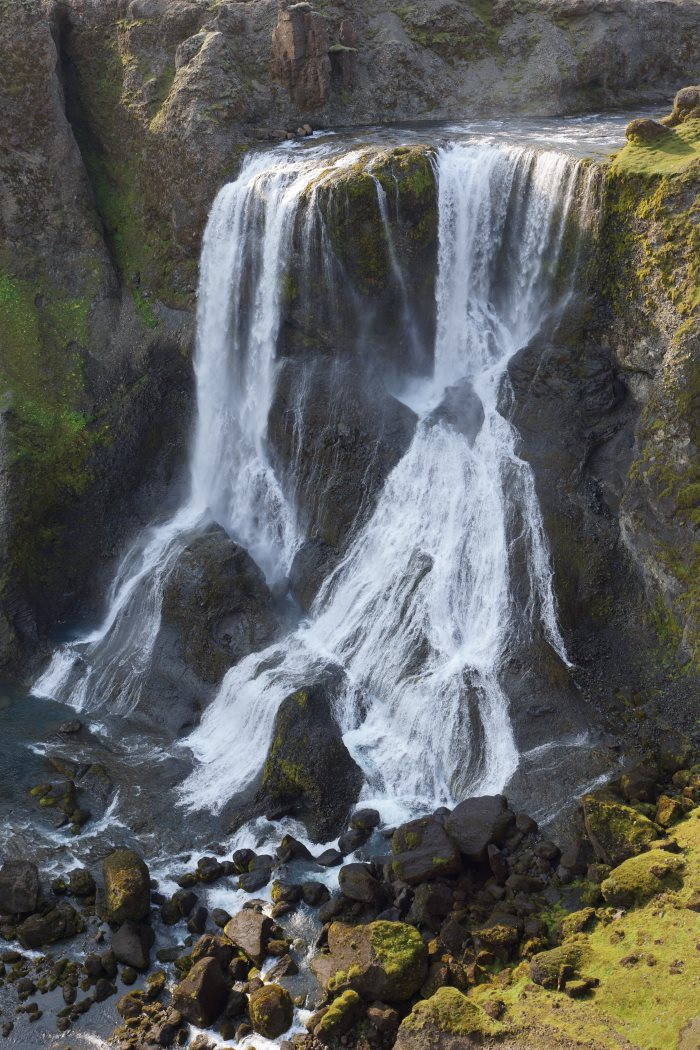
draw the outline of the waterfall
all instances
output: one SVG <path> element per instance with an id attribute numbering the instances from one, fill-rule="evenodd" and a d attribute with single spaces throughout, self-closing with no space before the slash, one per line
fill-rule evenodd
<path id="1" fill-rule="evenodd" d="M 568 658 L 557 623 L 548 551 L 530 467 L 517 456 L 517 434 L 496 406 L 507 362 L 562 304 L 554 293 L 566 227 L 586 185 L 586 166 L 563 154 L 514 145 L 456 141 L 436 151 L 439 239 L 433 375 L 406 385 L 405 399 L 420 415 L 414 438 L 316 599 L 309 619 L 281 641 L 231 667 L 196 730 L 185 741 L 198 763 L 180 790 L 183 802 L 215 811 L 254 780 L 265 759 L 278 706 L 290 692 L 319 678 L 331 663 L 343 668 L 345 683 L 334 710 L 348 748 L 366 775 L 366 798 L 401 801 L 412 811 L 505 786 L 519 762 L 501 677 L 503 661 L 518 637 L 539 630 L 564 662 Z M 332 252 L 317 207 L 317 188 L 338 169 L 361 161 L 372 174 L 371 151 L 339 152 L 328 146 L 301 151 L 279 150 L 249 158 L 237 180 L 220 191 L 211 213 L 202 249 L 195 367 L 198 415 L 190 455 L 190 494 L 175 517 L 140 536 L 122 561 L 108 596 L 106 619 L 95 632 L 60 648 L 33 690 L 88 711 L 104 706 L 123 714 L 134 709 L 154 654 L 165 582 L 194 528 L 215 520 L 249 550 L 271 581 L 283 579 L 302 536 L 294 505 L 293 483 L 284 490 L 268 459 L 265 436 L 274 387 L 283 284 L 296 230 L 301 252 Z M 409 324 L 410 306 L 383 188 L 374 180 L 393 273 Z M 525 602 L 516 597 L 516 574 L 525 578 Z"/>
<path id="2" fill-rule="evenodd" d="M 366 776 L 368 799 L 405 802 L 409 809 L 451 802 L 467 793 L 501 790 L 517 767 L 518 757 L 499 674 L 505 654 L 523 630 L 538 627 L 564 662 L 567 658 L 557 623 L 548 553 L 531 470 L 516 454 L 516 432 L 497 410 L 498 391 L 509 358 L 538 332 L 556 304 L 554 288 L 567 222 L 586 168 L 562 154 L 515 147 L 457 144 L 440 150 L 436 161 L 439 190 L 439 254 L 435 372 L 412 396 L 423 412 L 411 447 L 387 479 L 375 509 L 319 592 L 309 621 L 284 642 L 247 658 L 227 674 L 214 701 L 187 742 L 200 763 L 181 789 L 185 803 L 215 810 L 252 781 L 264 762 L 277 707 L 288 692 L 312 681 L 331 663 L 344 668 L 346 685 L 335 706 L 346 744 Z M 456 427 L 437 409 L 447 388 L 467 379 L 484 415 L 480 427 Z M 525 572 L 529 595 L 523 609 L 513 598 L 513 570 Z M 514 566 L 513 523 L 521 524 L 518 547 L 525 564 Z"/>

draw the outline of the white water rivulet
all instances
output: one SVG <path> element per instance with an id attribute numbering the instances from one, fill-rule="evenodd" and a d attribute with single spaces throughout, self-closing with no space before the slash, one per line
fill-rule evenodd
<path id="1" fill-rule="evenodd" d="M 519 763 L 500 673 L 508 650 L 523 633 L 540 632 L 565 662 L 565 647 L 558 628 L 547 546 L 530 467 L 516 455 L 517 433 L 496 407 L 504 371 L 511 356 L 541 330 L 562 303 L 556 292 L 564 236 L 573 211 L 582 222 L 591 188 L 586 166 L 564 154 L 516 145 L 458 142 L 437 150 L 439 245 L 433 375 L 409 388 L 420 417 L 412 443 L 386 480 L 373 512 L 354 534 L 341 562 L 322 586 L 308 620 L 282 641 L 231 668 L 187 743 L 198 763 L 182 788 L 183 801 L 215 811 L 256 777 L 265 759 L 278 705 L 292 691 L 315 680 L 331 664 L 344 668 L 344 685 L 334 704 L 347 747 L 366 775 L 365 797 L 417 810 L 476 792 L 502 790 Z M 282 283 L 298 214 L 308 229 L 315 220 L 315 192 L 335 167 L 357 162 L 358 153 L 337 157 L 324 147 L 301 152 L 279 150 L 248 161 L 236 182 L 222 189 L 212 210 L 202 252 L 196 369 L 198 420 L 191 456 L 191 495 L 175 518 L 144 536 L 128 553 L 113 584 L 106 620 L 95 633 L 59 650 L 34 690 L 89 710 L 107 703 L 126 713 L 136 706 L 157 633 L 164 582 L 193 526 L 214 519 L 250 551 L 271 580 L 283 578 L 303 536 L 289 495 L 277 479 L 267 456 L 265 437 L 275 378 L 275 353 L 281 317 Z M 466 379 L 482 404 L 483 422 L 474 437 L 434 412 L 447 388 Z M 515 536 L 527 597 L 513 587 Z M 326 240 L 301 236 L 302 250 L 331 250 Z M 379 212 L 389 237 L 391 218 L 379 184 Z M 389 241 L 392 270 L 402 265 Z"/>

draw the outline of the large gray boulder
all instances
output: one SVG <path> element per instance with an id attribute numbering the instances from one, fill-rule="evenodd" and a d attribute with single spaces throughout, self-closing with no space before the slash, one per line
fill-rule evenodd
<path id="1" fill-rule="evenodd" d="M 503 843 L 515 821 L 515 815 L 508 807 L 506 799 L 499 795 L 470 798 L 460 802 L 445 820 L 445 831 L 466 860 L 474 862 L 485 861 L 487 854 L 487 847 L 491 844 L 498 846 Z"/>
<path id="2" fill-rule="evenodd" d="M 0 912 L 15 915 L 28 914 L 36 910 L 39 897 L 39 882 L 37 866 L 33 862 L 18 860 L 7 860 L 0 868 Z"/>

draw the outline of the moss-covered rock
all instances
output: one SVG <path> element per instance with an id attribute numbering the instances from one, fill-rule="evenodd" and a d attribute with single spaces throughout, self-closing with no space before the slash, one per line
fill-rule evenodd
<path id="1" fill-rule="evenodd" d="M 680 883 L 679 875 L 684 866 L 683 858 L 658 849 L 653 849 L 645 853 L 627 860 L 612 870 L 609 875 L 601 884 L 601 892 L 607 904 L 626 908 L 641 904 L 653 896 L 668 888 L 677 887 Z"/>
<path id="2" fill-rule="evenodd" d="M 304 822 L 312 839 L 316 841 L 327 841 L 338 833 L 359 793 L 363 776 L 344 744 L 330 705 L 332 690 L 338 686 L 337 676 L 331 674 L 324 681 L 297 691 L 283 701 L 276 716 L 272 741 L 263 770 L 262 785 L 255 807 L 264 812 L 291 812 Z"/>
<path id="3" fill-rule="evenodd" d="M 275 984 L 268 984 L 252 993 L 249 1000 L 249 1011 L 251 1024 L 254 1030 L 268 1039 L 276 1039 L 287 1031 L 292 1024 L 293 1014 L 293 1005 L 291 997 L 285 989 Z"/>
<path id="4" fill-rule="evenodd" d="M 103 908 L 105 920 L 115 924 L 120 924 L 126 921 L 139 922 L 148 917 L 150 906 L 150 881 L 148 868 L 141 857 L 135 851 L 128 849 L 120 849 L 108 855 L 103 862 L 104 895 Z"/>
<path id="5" fill-rule="evenodd" d="M 659 829 L 653 822 L 630 807 L 615 801 L 590 795 L 582 800 L 582 811 L 587 835 L 598 857 L 603 863 L 615 865 L 630 857 L 642 852 L 659 834 Z"/>
<path id="6" fill-rule="evenodd" d="M 585 957 L 587 948 L 587 937 L 582 934 L 577 934 L 566 939 L 560 946 L 534 955 L 530 962 L 530 972 L 533 982 L 546 988 L 560 988 L 564 986 L 568 977 L 572 977 L 578 974 L 581 965 Z"/>
<path id="7" fill-rule="evenodd" d="M 314 1028 L 314 1034 L 316 1038 L 325 1043 L 331 1042 L 350 1031 L 363 1015 L 364 1006 L 360 997 L 353 989 L 347 989 L 336 998 L 324 1012 L 319 1024 Z"/>
<path id="8" fill-rule="evenodd" d="M 427 970 L 427 951 L 421 935 L 414 927 L 401 922 L 377 921 L 363 926 L 353 927 L 340 923 L 332 923 L 328 935 L 328 951 L 314 957 L 311 965 L 319 980 L 327 990 L 338 991 L 350 988 L 369 1001 L 403 1002 L 411 998 L 423 983 Z"/>
<path id="9" fill-rule="evenodd" d="M 396 1050 L 471 1050 L 503 1031 L 498 1022 L 490 1018 L 482 1008 L 456 988 L 442 987 L 428 999 L 418 1002 L 401 1024 L 395 1046 Z"/>

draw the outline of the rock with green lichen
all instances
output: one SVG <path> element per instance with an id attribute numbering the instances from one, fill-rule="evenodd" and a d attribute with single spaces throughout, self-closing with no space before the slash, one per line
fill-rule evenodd
<path id="1" fill-rule="evenodd" d="M 287 1031 L 292 1024 L 293 1014 L 293 1003 L 288 991 L 276 984 L 268 984 L 252 993 L 249 1000 L 249 1008 L 250 1022 L 254 1030 L 268 1039 L 276 1039 Z"/>
<path id="2" fill-rule="evenodd" d="M 140 922 L 148 917 L 150 908 L 150 888 L 149 871 L 143 860 L 135 851 L 128 849 L 120 849 L 109 854 L 103 862 L 104 895 L 101 907 L 106 920 L 112 923 L 120 924 L 126 921 Z"/>
<path id="3" fill-rule="evenodd" d="M 333 689 L 338 688 L 339 680 L 336 673 L 331 673 L 321 682 L 293 693 L 283 701 L 276 715 L 271 743 L 263 770 L 262 787 L 252 807 L 260 813 L 291 813 L 304 823 L 313 841 L 327 841 L 339 832 L 360 791 L 362 774 L 343 743 L 341 733 L 332 713 L 331 700 Z"/>
<path id="4" fill-rule="evenodd" d="M 489 1017 L 483 1008 L 454 987 L 442 987 L 428 999 L 418 1002 L 401 1024 L 394 1050 L 473 1050 L 499 1034 L 503 1027 L 495 1020 Z"/>
<path id="5" fill-rule="evenodd" d="M 431 817 L 423 817 L 407 823 L 396 829 L 392 838 L 392 856 L 390 861 L 392 876 L 412 885 L 416 885 L 443 877 L 457 874 L 461 869 L 461 863 L 458 851 L 454 844 L 448 837 L 442 824 Z"/>
<path id="6" fill-rule="evenodd" d="M 363 1002 L 357 992 L 352 989 L 347 989 L 336 997 L 325 1011 L 319 1023 L 313 1030 L 314 1036 L 323 1043 L 331 1042 L 350 1031 L 361 1018 L 365 1009 Z"/>
<path id="7" fill-rule="evenodd" d="M 594 923 L 596 916 L 595 908 L 587 907 L 571 913 L 562 919 L 560 925 L 562 935 L 565 940 L 573 934 L 581 933 L 589 929 Z"/>
<path id="8" fill-rule="evenodd" d="M 638 856 L 630 858 L 612 870 L 608 876 L 601 884 L 601 892 L 606 902 L 612 906 L 629 908 L 643 903 L 651 897 L 669 888 L 677 888 L 680 882 L 680 874 L 685 866 L 683 856 L 674 855 L 660 849 L 653 849 Z"/>
<path id="9" fill-rule="evenodd" d="M 586 956 L 587 944 L 587 937 L 582 934 L 577 934 L 566 939 L 560 946 L 534 955 L 530 962 L 530 972 L 532 980 L 536 983 L 546 988 L 562 988 L 566 983 L 567 979 L 578 975 L 579 969 Z"/>
<path id="10" fill-rule="evenodd" d="M 415 994 L 424 981 L 427 971 L 427 953 L 422 937 L 415 928 L 405 923 L 380 920 L 366 925 L 353 927 L 340 923 L 332 923 L 328 933 L 328 951 L 314 956 L 311 967 L 322 985 L 329 991 L 354 990 L 367 1001 L 403 1002 Z"/>
<path id="11" fill-rule="evenodd" d="M 584 798 L 581 805 L 586 833 L 600 861 L 607 864 L 615 865 L 630 857 L 642 852 L 659 834 L 659 828 L 649 819 L 630 807 L 615 801 L 590 795 Z"/>

